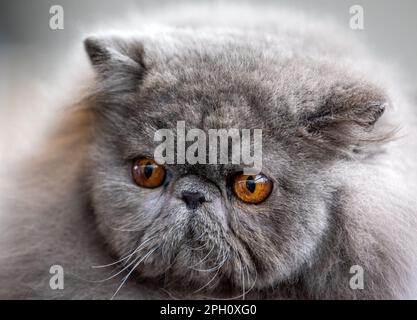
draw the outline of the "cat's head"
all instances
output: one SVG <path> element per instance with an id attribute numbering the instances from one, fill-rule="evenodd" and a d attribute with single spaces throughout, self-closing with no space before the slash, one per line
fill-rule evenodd
<path id="1" fill-rule="evenodd" d="M 97 89 L 95 93 L 93 110 L 97 114 L 96 143 L 91 162 L 91 190 L 93 207 L 102 233 L 114 253 L 131 268 L 135 268 L 142 277 L 158 279 L 165 278 L 168 284 L 188 286 L 197 291 L 231 288 L 239 291 L 267 287 L 294 276 L 302 268 L 310 263 L 330 223 L 335 189 L 328 176 L 329 169 L 337 161 L 352 161 L 375 147 L 377 123 L 387 104 L 386 96 L 376 87 L 363 81 L 332 63 L 291 53 L 278 52 L 266 42 L 246 39 L 243 35 L 226 34 L 221 37 L 198 36 L 185 32 L 151 39 L 90 38 L 84 43 L 97 76 Z M 153 140 L 158 129 L 176 130 L 178 121 L 184 121 L 186 129 L 200 129 L 207 133 L 211 129 L 262 129 L 262 169 L 257 180 L 242 174 L 243 166 L 238 164 L 176 164 L 158 165 L 153 162 L 154 150 L 162 142 Z"/>

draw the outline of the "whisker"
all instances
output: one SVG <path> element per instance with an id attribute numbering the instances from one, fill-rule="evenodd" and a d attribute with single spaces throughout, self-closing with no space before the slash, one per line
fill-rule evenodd
<path id="1" fill-rule="evenodd" d="M 244 271 L 243 267 L 244 269 L 243 263 L 240 257 L 241 262 L 240 267 L 242 279 L 242 300 L 246 299 L 245 298 L 245 276 L 243 271 Z"/>
<path id="2" fill-rule="evenodd" d="M 108 227 L 111 228 L 113 230 L 123 232 L 137 232 L 143 229 L 143 227 L 139 228 L 131 229 L 125 229 L 113 227 Z"/>
<path id="3" fill-rule="evenodd" d="M 132 265 L 139 259 L 140 259 L 138 256 L 137 258 L 133 260 L 133 261 L 116 273 L 104 279 L 98 280 L 88 280 L 89 282 L 96 283 L 101 283 L 107 281 L 108 281 L 114 278 L 126 270 Z"/>
<path id="4" fill-rule="evenodd" d="M 157 237 L 155 236 L 150 238 L 149 238 L 142 243 L 131 253 L 127 255 L 127 256 L 112 263 L 101 265 L 92 266 L 90 267 L 95 269 L 99 268 L 103 268 L 112 266 L 118 264 L 123 261 L 127 259 L 128 259 L 127 261 L 136 253 L 142 248 L 144 244 Z"/>
<path id="5" fill-rule="evenodd" d="M 116 291 L 113 295 L 110 300 L 113 300 L 122 287 L 126 282 L 129 277 L 132 273 L 139 265 L 141 262 L 146 260 L 152 253 L 158 249 L 158 247 L 155 248 L 149 252 L 136 263 L 132 268 L 119 286 Z"/>
<path id="6" fill-rule="evenodd" d="M 193 270 L 201 272 L 210 272 L 221 268 L 227 260 L 229 257 L 228 253 L 227 252 L 225 256 L 224 254 L 224 257 L 222 261 L 216 266 L 212 268 L 208 269 L 198 269 L 192 268 Z M 216 261 L 217 262 L 218 258 Z"/>
<path id="7" fill-rule="evenodd" d="M 195 248 L 191 247 L 190 246 L 190 250 L 194 251 L 195 250 L 197 251 L 202 249 L 207 246 L 208 242 L 207 240 L 205 243 L 204 241 L 204 244 L 200 246 Z"/>
<path id="8" fill-rule="evenodd" d="M 242 295 L 244 296 L 250 292 L 255 286 L 258 276 L 258 274 L 256 268 L 255 269 L 255 280 L 254 280 L 252 285 L 248 290 L 244 291 L 241 295 L 229 298 L 221 299 L 219 300 L 234 300 L 238 299 L 242 297 Z M 249 277 L 249 272 L 247 268 L 246 271 L 247 269 L 248 279 Z"/>
<path id="9" fill-rule="evenodd" d="M 216 272 L 214 276 L 212 277 L 210 281 L 209 281 L 203 286 L 197 290 L 192 293 L 195 294 L 201 291 L 209 285 L 210 285 L 211 281 L 212 283 L 218 274 L 220 269 L 220 267 Z"/>
<path id="10" fill-rule="evenodd" d="M 210 269 L 204 270 L 202 270 L 202 272 L 211 271 L 217 270 L 215 274 L 211 280 L 202 287 L 195 291 L 194 290 L 194 294 L 199 292 L 208 286 L 217 276 L 221 268 L 227 260 L 229 257 L 229 252 L 225 252 L 223 260 L 215 267 Z M 218 260 L 220 259 L 216 259 L 216 263 Z M 219 256 L 217 257 L 220 257 L 220 253 Z M 221 252 L 224 253 L 224 251 Z"/>
<path id="11" fill-rule="evenodd" d="M 137 261 L 141 258 L 139 257 L 137 257 L 131 262 L 127 265 L 122 268 L 121 270 L 110 276 L 104 279 L 98 280 L 86 280 L 89 282 L 96 283 L 100 283 L 111 280 L 126 270 Z M 150 240 L 156 237 L 157 236 L 155 236 L 148 239 L 139 246 L 133 253 L 133 254 L 137 252 Z M 128 261 L 130 258 L 127 260 Z"/>
<path id="12" fill-rule="evenodd" d="M 214 245 L 213 245 L 208 254 L 201 260 L 197 263 L 191 266 L 188 267 L 191 269 L 192 269 L 200 264 L 206 260 L 209 256 L 213 250 L 214 249 Z"/>

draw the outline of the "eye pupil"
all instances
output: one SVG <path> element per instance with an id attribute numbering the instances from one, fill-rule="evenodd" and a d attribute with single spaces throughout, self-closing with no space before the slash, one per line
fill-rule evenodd
<path id="1" fill-rule="evenodd" d="M 252 193 L 254 193 L 256 188 L 256 184 L 253 176 L 249 176 L 246 181 L 246 186 L 247 190 L 251 192 Z"/>
<path id="2" fill-rule="evenodd" d="M 144 175 L 146 179 L 149 179 L 152 175 L 153 170 L 153 166 L 151 162 L 147 162 L 144 167 Z"/>
<path id="3" fill-rule="evenodd" d="M 132 170 L 132 176 L 136 184 L 141 187 L 148 188 L 156 188 L 160 186 L 164 183 L 166 175 L 166 171 L 164 167 L 156 163 L 154 160 L 145 158 L 139 158 L 133 163 Z"/>
<path id="4" fill-rule="evenodd" d="M 256 175 L 248 175 L 240 174 L 235 176 L 233 186 L 233 191 L 236 197 L 240 200 L 246 203 L 253 204 L 258 204 L 265 200 L 270 194 L 272 190 L 273 184 L 271 180 L 267 177 L 261 173 Z"/>

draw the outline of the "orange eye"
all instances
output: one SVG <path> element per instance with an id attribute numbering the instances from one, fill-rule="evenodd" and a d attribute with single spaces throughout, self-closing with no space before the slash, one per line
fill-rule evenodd
<path id="1" fill-rule="evenodd" d="M 240 174 L 235 177 L 233 185 L 233 190 L 235 194 L 240 200 L 244 202 L 253 204 L 257 204 L 265 200 L 270 194 L 272 190 L 273 183 L 266 176 L 262 174 L 254 175 L 246 175 Z"/>
<path id="2" fill-rule="evenodd" d="M 132 171 L 132 175 L 134 180 L 139 186 L 147 188 L 155 188 L 160 186 L 163 184 L 165 176 L 165 171 L 164 167 L 159 165 L 153 160 L 145 158 L 142 158 L 135 161 L 133 165 Z"/>

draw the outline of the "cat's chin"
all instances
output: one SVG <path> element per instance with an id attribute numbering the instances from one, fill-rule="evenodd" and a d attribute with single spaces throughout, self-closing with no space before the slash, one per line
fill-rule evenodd
<path id="1" fill-rule="evenodd" d="M 136 273 L 139 278 L 159 285 L 167 289 L 194 295 L 209 295 L 231 297 L 243 295 L 258 289 L 262 289 L 265 284 L 259 277 L 253 263 L 246 261 L 246 257 L 242 257 L 240 253 L 235 253 L 227 252 L 214 246 L 204 245 L 197 246 L 195 242 L 192 246 L 189 241 L 187 244 L 181 246 L 175 254 L 169 257 L 161 252 L 159 252 L 144 258 L 143 263 L 136 267 Z"/>
<path id="2" fill-rule="evenodd" d="M 171 269 L 162 274 L 155 274 L 155 270 L 152 265 L 146 266 L 139 267 L 137 271 L 138 279 L 142 279 L 159 287 L 162 288 L 187 295 L 191 295 L 195 297 L 207 295 L 229 297 L 239 296 L 242 294 L 246 295 L 257 290 L 262 289 L 256 279 L 244 269 L 243 273 L 238 270 L 234 271 L 230 270 L 213 270 L 213 272 L 203 270 L 179 269 Z"/>

